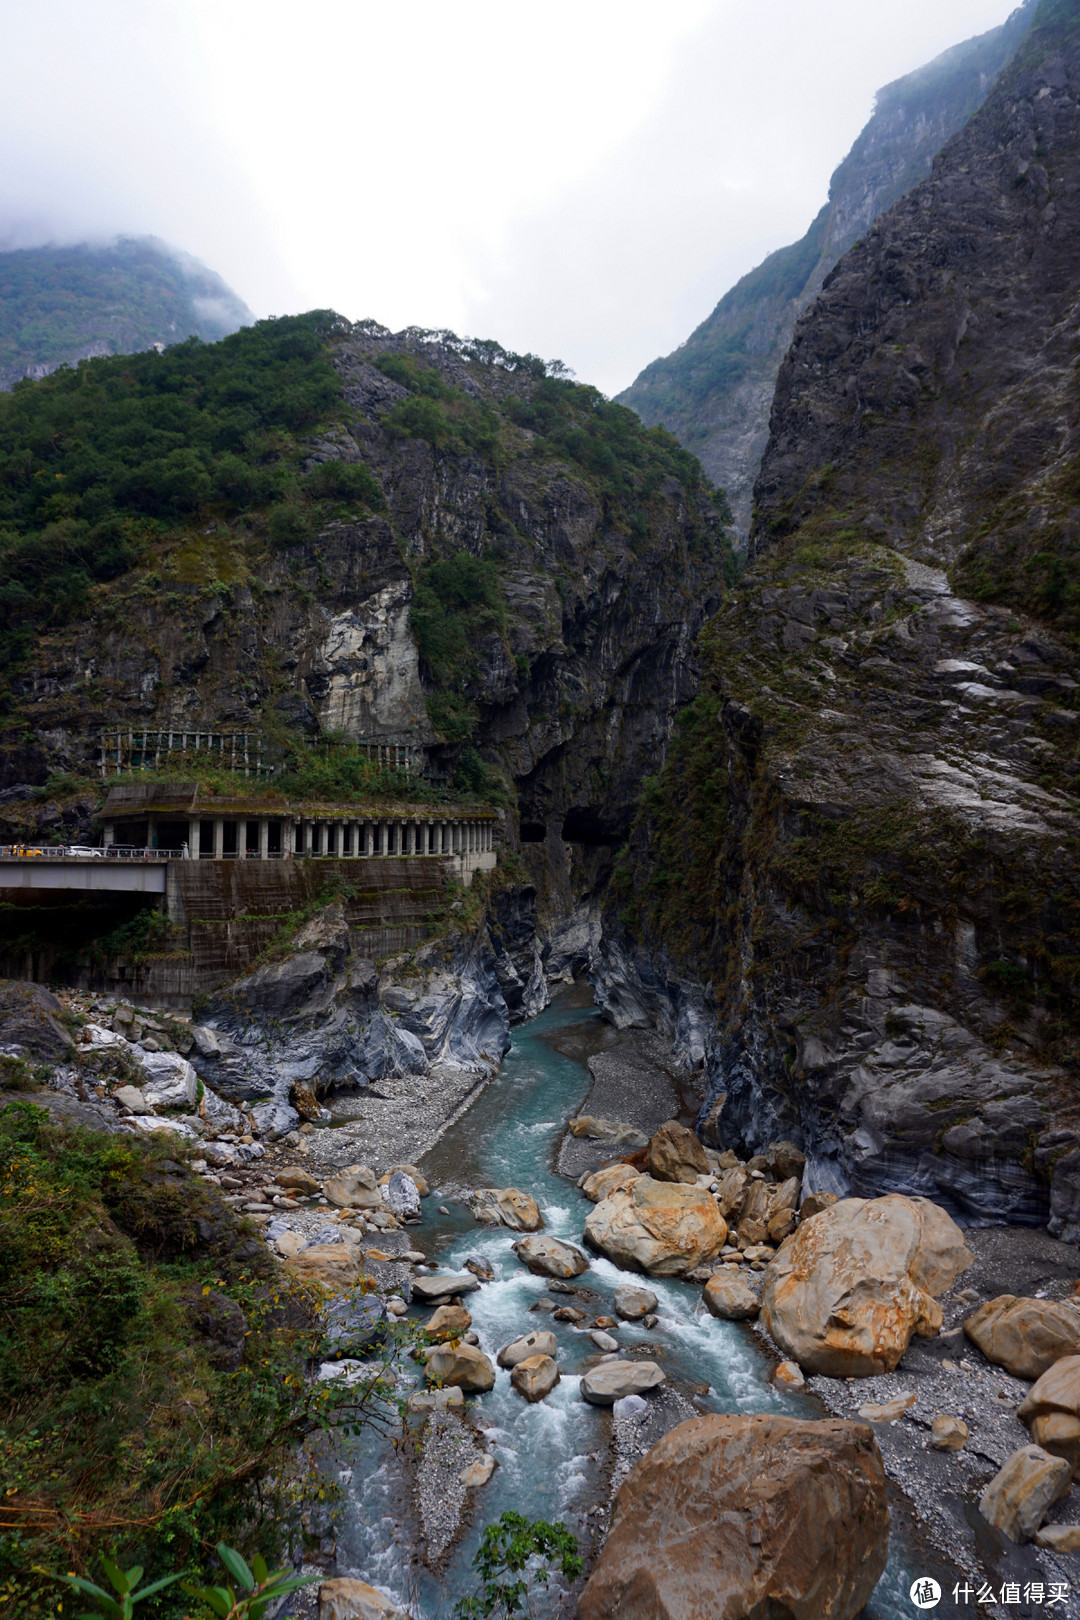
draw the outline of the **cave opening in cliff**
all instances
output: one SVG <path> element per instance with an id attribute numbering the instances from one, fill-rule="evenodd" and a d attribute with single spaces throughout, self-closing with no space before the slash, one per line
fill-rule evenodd
<path id="1" fill-rule="evenodd" d="M 596 808 L 592 806 L 571 807 L 565 815 L 562 831 L 563 842 L 597 846 L 615 846 L 621 842 L 620 835 L 604 824 Z"/>

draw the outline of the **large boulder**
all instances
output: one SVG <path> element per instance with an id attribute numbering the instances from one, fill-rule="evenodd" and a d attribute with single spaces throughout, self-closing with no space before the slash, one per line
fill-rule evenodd
<path id="1" fill-rule="evenodd" d="M 418 1222 L 421 1218 L 420 1192 L 416 1184 L 404 1171 L 399 1170 L 392 1173 L 388 1183 L 382 1194 L 387 1206 L 395 1217 L 404 1222 Z"/>
<path id="2" fill-rule="evenodd" d="M 627 1164 L 614 1164 L 585 1175 L 580 1182 L 581 1190 L 590 1201 L 595 1203 L 612 1193 L 629 1189 L 642 1172 Z"/>
<path id="3" fill-rule="evenodd" d="M 198 1100 L 198 1077 L 193 1066 L 177 1052 L 140 1052 L 141 1065 L 147 1077 L 141 1087 L 145 1100 L 156 1108 L 189 1110 L 194 1108 Z"/>
<path id="4" fill-rule="evenodd" d="M 516 1363 L 511 1373 L 511 1384 L 528 1402 L 535 1403 L 545 1398 L 560 1380 L 559 1370 L 552 1354 L 534 1354 Z"/>
<path id="5" fill-rule="evenodd" d="M 748 1320 L 758 1315 L 760 1304 L 757 1296 L 743 1277 L 736 1272 L 720 1272 L 713 1275 L 706 1284 L 703 1293 L 703 1302 L 711 1315 L 721 1320 Z"/>
<path id="6" fill-rule="evenodd" d="M 943 1314 L 935 1296 L 945 1291 L 973 1261 L 959 1229 L 947 1214 L 927 1200 L 892 1194 L 876 1199 L 843 1199 L 802 1224 L 785 1242 L 764 1273 L 762 1319 L 777 1344 L 805 1370 L 833 1376 L 872 1376 L 894 1370 L 914 1334 L 929 1338 L 939 1332 Z"/>
<path id="7" fill-rule="evenodd" d="M 627 1284 L 616 1287 L 613 1303 L 616 1316 L 627 1321 L 637 1321 L 656 1311 L 658 1304 L 658 1297 L 650 1290 Z"/>
<path id="8" fill-rule="evenodd" d="M 430 1194 L 430 1187 L 425 1177 L 417 1166 L 403 1163 L 392 1166 L 379 1180 L 379 1185 L 388 1184 L 393 1174 L 399 1171 L 409 1176 L 416 1186 L 421 1198 L 427 1198 Z"/>
<path id="9" fill-rule="evenodd" d="M 329 1202 L 339 1208 L 380 1209 L 385 1207 L 382 1196 L 376 1186 L 373 1173 L 364 1166 L 343 1170 L 339 1175 L 328 1178 L 323 1184 L 322 1191 Z"/>
<path id="10" fill-rule="evenodd" d="M 318 1620 L 409 1620 L 408 1613 L 364 1581 L 352 1578 L 338 1578 L 322 1582 L 318 1589 Z"/>
<path id="11" fill-rule="evenodd" d="M 304 1197 L 317 1195 L 321 1189 L 321 1183 L 308 1171 L 300 1167 L 293 1166 L 280 1169 L 274 1176 L 276 1184 L 297 1196 Z"/>
<path id="12" fill-rule="evenodd" d="M 428 1338 L 439 1339 L 461 1338 L 471 1327 L 472 1321 L 471 1313 L 462 1305 L 445 1305 L 437 1307 L 423 1327 Z"/>
<path id="13" fill-rule="evenodd" d="M 647 1137 L 634 1126 L 620 1122 L 586 1115 L 580 1115 L 570 1119 L 568 1125 L 569 1131 L 575 1138 L 606 1141 L 630 1151 L 639 1150 L 647 1145 Z"/>
<path id="14" fill-rule="evenodd" d="M 529 1357 L 543 1356 L 554 1357 L 557 1349 L 557 1341 L 554 1333 L 547 1330 L 537 1330 L 515 1340 L 500 1350 L 497 1356 L 497 1364 L 504 1369 L 511 1369 Z"/>
<path id="15" fill-rule="evenodd" d="M 412 1297 L 418 1303 L 429 1303 L 436 1300 L 447 1299 L 478 1290 L 480 1286 L 479 1280 L 469 1272 L 459 1273 L 440 1272 L 434 1275 L 414 1275 L 411 1281 Z"/>
<path id="16" fill-rule="evenodd" d="M 286 1268 L 302 1280 L 319 1282 L 339 1291 L 355 1284 L 364 1276 L 362 1255 L 358 1247 L 340 1241 L 310 1245 L 284 1260 Z"/>
<path id="17" fill-rule="evenodd" d="M 619 1265 L 655 1276 L 679 1275 L 715 1257 L 727 1239 L 727 1227 L 709 1191 L 693 1186 L 658 1181 L 649 1176 L 640 1176 L 627 1191 L 613 1193 L 600 1201 L 585 1219 L 586 1242 Z"/>
<path id="18" fill-rule="evenodd" d="M 699 1616 L 744 1617 L 786 1616 L 804 1620 L 853 1620 L 869 1599 L 886 1565 L 889 1519 L 884 1466 L 869 1427 L 838 1419 L 815 1422 L 774 1415 L 722 1415 L 694 1418 L 669 1431 L 628 1475 L 617 1496 L 609 1536 L 579 1602 L 579 1620 L 687 1620 Z"/>
<path id="19" fill-rule="evenodd" d="M 24 981 L 0 980 L 0 1053 L 23 1057 L 35 1061 L 54 1063 L 71 1061 L 75 1055 L 74 1042 L 62 1025 L 63 1008 L 55 996 L 42 986 Z"/>
<path id="20" fill-rule="evenodd" d="M 790 1217 L 783 1235 L 792 1227 L 799 1200 L 800 1181 L 794 1177 L 779 1183 L 751 1180 L 747 1186 L 741 1207 L 737 1230 L 739 1238 L 747 1245 L 758 1244 L 767 1241 L 771 1230 L 779 1229 L 778 1224 L 785 1215 Z"/>
<path id="21" fill-rule="evenodd" d="M 464 1343 L 451 1343 L 438 1346 L 428 1355 L 425 1368 L 425 1377 L 428 1383 L 461 1388 L 466 1393 L 487 1392 L 495 1385 L 495 1370 L 489 1358 L 479 1349 Z"/>
<path id="22" fill-rule="evenodd" d="M 980 1511 L 988 1522 L 1015 1542 L 1030 1540 L 1039 1528 L 1053 1504 L 1069 1492 L 1073 1469 L 1065 1459 L 1051 1455 L 1034 1443 L 1015 1451 L 985 1488 L 979 1500 Z"/>
<path id="23" fill-rule="evenodd" d="M 543 1226 L 543 1220 L 538 1207 L 532 1197 L 515 1188 L 487 1188 L 475 1190 L 468 1194 L 466 1202 L 475 1219 L 483 1223 L 501 1225 L 513 1230 L 528 1232 L 538 1232 Z"/>
<path id="24" fill-rule="evenodd" d="M 1017 1410 L 1017 1416 L 1030 1430 L 1033 1442 L 1044 1450 L 1069 1462 L 1075 1477 L 1080 1469 L 1080 1354 L 1059 1358 L 1034 1384 Z"/>
<path id="25" fill-rule="evenodd" d="M 1075 1356 L 1080 1350 L 1080 1311 L 1065 1302 L 1014 1296 L 1005 1294 L 986 1302 L 964 1321 L 964 1331 L 988 1360 L 1005 1367 L 1014 1376 L 1026 1379 L 1038 1379 L 1061 1358 Z"/>
<path id="26" fill-rule="evenodd" d="M 694 1133 L 674 1119 L 659 1127 L 650 1140 L 646 1156 L 646 1166 L 649 1176 L 664 1182 L 695 1184 L 698 1175 L 708 1174 L 710 1168 L 704 1149 Z"/>
<path id="27" fill-rule="evenodd" d="M 630 1395 L 641 1395 L 665 1382 L 666 1375 L 656 1363 L 649 1361 L 615 1360 L 602 1362 L 587 1371 L 580 1380 L 580 1392 L 584 1400 L 593 1405 L 610 1406 L 616 1401 Z"/>
<path id="28" fill-rule="evenodd" d="M 324 1310 L 325 1329 L 324 1350 L 329 1357 L 359 1356 L 386 1333 L 386 1310 L 377 1294 L 372 1293 L 367 1295 L 357 1294 L 332 1299 Z"/>
<path id="29" fill-rule="evenodd" d="M 582 1252 L 572 1245 L 551 1237 L 539 1236 L 529 1236 L 519 1241 L 513 1246 L 519 1258 L 533 1273 L 559 1279 L 564 1279 L 578 1275 L 588 1269 L 588 1260 Z"/>
<path id="30" fill-rule="evenodd" d="M 781 1182 L 791 1178 L 801 1181 L 805 1165 L 805 1155 L 792 1141 L 786 1140 L 770 1143 L 766 1151 L 769 1169 L 776 1181 Z"/>
<path id="31" fill-rule="evenodd" d="M 720 1212 L 726 1221 L 736 1225 L 741 1217 L 743 1205 L 749 1187 L 754 1185 L 744 1165 L 736 1165 L 724 1170 L 718 1178 L 716 1199 Z"/>

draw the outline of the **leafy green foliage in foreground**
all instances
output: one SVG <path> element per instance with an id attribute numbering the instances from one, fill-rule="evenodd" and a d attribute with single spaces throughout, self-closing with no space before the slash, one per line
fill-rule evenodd
<path id="1" fill-rule="evenodd" d="M 508 1511 L 485 1529 L 472 1565 L 479 1575 L 478 1590 L 455 1603 L 454 1620 L 506 1620 L 521 1613 L 532 1614 L 528 1593 L 546 1585 L 553 1570 L 571 1583 L 584 1569 L 576 1539 L 561 1521 L 552 1524 L 542 1520 L 530 1521 L 517 1512 Z"/>
<path id="2" fill-rule="evenodd" d="M 277 1268 L 261 1240 L 241 1224 L 213 1190 L 171 1159 L 179 1144 L 89 1132 L 56 1123 L 26 1101 L 10 1101 L 0 1112 L 0 1542 L 0 1612 L 30 1617 L 56 1613 L 46 1571 L 82 1573 L 103 1554 L 120 1566 L 199 1571 L 205 1548 L 225 1536 L 240 1547 L 279 1550 L 295 1519 L 297 1444 L 315 1431 L 358 1428 L 379 1418 L 385 1387 L 379 1378 L 352 1386 L 310 1380 L 307 1369 L 320 1344 L 316 1291 L 300 1286 Z M 148 1614 L 173 1617 L 181 1600 L 171 1588 L 154 1596 Z"/>
<path id="3" fill-rule="evenodd" d="M 8 661 L 24 649 L 33 631 L 78 612 L 92 584 L 121 574 L 144 554 L 155 538 L 209 510 L 227 517 L 254 507 L 273 507 L 281 541 L 305 537 L 319 516 L 381 501 L 377 485 L 365 468 L 316 469 L 299 477 L 293 435 L 313 426 L 338 405 L 338 381 L 327 357 L 327 341 L 342 324 L 332 312 L 319 312 L 259 323 L 212 345 L 192 339 L 165 350 L 85 362 L 0 396 L 0 652 Z"/>
<path id="4" fill-rule="evenodd" d="M 217 1548 L 218 1556 L 241 1590 L 220 1586 L 200 1586 L 192 1582 L 183 1582 L 183 1589 L 219 1620 L 262 1620 L 271 1605 L 277 1606 L 285 1597 L 320 1578 L 316 1576 L 296 1576 L 288 1567 L 271 1572 L 261 1554 L 254 1555 L 250 1566 L 240 1553 L 220 1542 Z M 135 1606 L 178 1581 L 179 1575 L 167 1576 L 140 1586 L 144 1571 L 138 1565 L 124 1571 L 104 1555 L 100 1560 L 106 1577 L 116 1594 L 116 1599 L 95 1582 L 71 1575 L 62 1578 L 73 1590 L 90 1598 L 95 1604 L 94 1612 L 81 1615 L 78 1620 L 133 1620 Z"/>

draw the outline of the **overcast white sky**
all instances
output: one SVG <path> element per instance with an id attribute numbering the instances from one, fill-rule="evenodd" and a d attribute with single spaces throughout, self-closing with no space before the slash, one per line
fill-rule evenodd
<path id="1" fill-rule="evenodd" d="M 0 241 L 8 246 L 152 232 L 195 254 L 221 273 L 259 315 L 332 305 L 348 317 L 441 327 L 561 359 L 609 393 L 626 386 L 646 362 L 680 343 L 732 282 L 774 248 L 800 236 L 826 196 L 828 177 L 870 114 L 874 90 L 956 43 L 1005 20 L 1010 0 L 726 0 L 152 0 L 0 0 L 5 69 L 0 111 Z"/>

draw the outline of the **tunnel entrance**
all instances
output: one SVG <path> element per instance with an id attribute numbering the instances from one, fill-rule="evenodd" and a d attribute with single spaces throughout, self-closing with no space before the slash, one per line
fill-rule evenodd
<path id="1" fill-rule="evenodd" d="M 34 891 L 31 896 L 20 892 L 18 903 L 11 903 L 7 897 L 0 898 L 0 977 L 70 985 L 85 981 L 87 971 L 112 956 L 135 953 L 151 944 L 153 935 L 168 928 L 157 896 L 135 893 L 101 893 L 74 894 L 63 891 Z"/>

